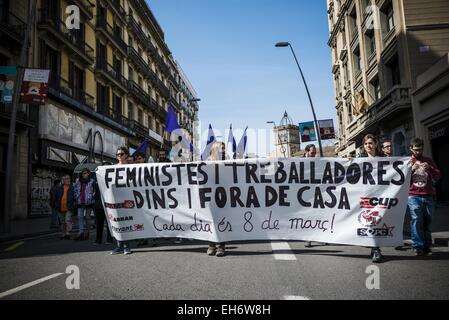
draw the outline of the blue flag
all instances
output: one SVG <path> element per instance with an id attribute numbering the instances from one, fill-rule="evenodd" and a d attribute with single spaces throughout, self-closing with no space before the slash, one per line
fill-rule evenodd
<path id="1" fill-rule="evenodd" d="M 167 132 L 170 133 L 180 128 L 176 118 L 176 115 L 171 104 L 169 104 L 168 109 L 168 114 L 166 123 L 165 127 Z"/>
<path id="2" fill-rule="evenodd" d="M 216 141 L 215 135 L 212 128 L 211 124 L 210 123 L 209 128 L 208 137 L 206 146 L 201 156 L 201 160 L 203 161 L 208 159 L 210 154 L 210 151 L 212 147 L 213 143 L 217 142 Z"/>
<path id="3" fill-rule="evenodd" d="M 132 155 L 134 158 L 137 154 L 138 153 L 144 153 L 146 159 L 147 155 L 148 141 L 146 138 L 138 147 L 136 150 Z"/>

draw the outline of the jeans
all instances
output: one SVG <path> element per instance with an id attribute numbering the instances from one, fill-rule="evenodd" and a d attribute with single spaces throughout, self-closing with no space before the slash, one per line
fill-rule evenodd
<path id="1" fill-rule="evenodd" d="M 52 208 L 51 219 L 51 225 L 55 226 L 60 225 L 59 216 L 58 210 L 57 210 L 54 208 Z"/>
<path id="2" fill-rule="evenodd" d="M 433 202 L 432 198 L 428 197 L 416 196 L 409 196 L 408 201 L 408 211 L 410 215 L 411 219 L 411 237 L 413 242 L 412 249 L 429 249 L 432 244 L 431 226 L 433 206 Z"/>
<path id="3" fill-rule="evenodd" d="M 79 234 L 89 234 L 89 227 L 90 215 L 93 209 L 92 207 L 91 207 L 82 206 L 77 208 L 78 216 Z"/>

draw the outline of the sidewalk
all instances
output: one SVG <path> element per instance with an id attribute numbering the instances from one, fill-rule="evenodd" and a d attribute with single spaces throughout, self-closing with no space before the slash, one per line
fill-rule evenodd
<path id="1" fill-rule="evenodd" d="M 47 217 L 13 221 L 11 222 L 11 232 L 6 234 L 0 234 L 0 243 L 23 239 L 33 237 L 50 234 L 56 234 L 60 233 L 60 229 L 50 229 L 50 216 Z M 435 244 L 441 246 L 449 246 L 448 242 L 449 240 L 449 204 L 438 204 L 435 208 L 432 225 L 433 227 L 433 239 Z M 407 227 L 408 220 L 406 216 L 406 222 L 405 235 L 409 234 L 409 227 Z M 72 231 L 76 231 L 76 217 L 74 220 L 74 227 Z"/>
<path id="2" fill-rule="evenodd" d="M 29 219 L 20 220 L 16 220 L 11 222 L 11 232 L 7 233 L 0 233 L 0 243 L 23 239 L 26 238 L 39 236 L 49 234 L 60 233 L 59 229 L 50 229 L 50 216 L 46 217 L 42 217 Z"/>

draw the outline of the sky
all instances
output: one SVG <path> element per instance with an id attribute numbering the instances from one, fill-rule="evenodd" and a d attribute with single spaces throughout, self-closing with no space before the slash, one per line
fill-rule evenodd
<path id="1" fill-rule="evenodd" d="M 299 61 L 308 85 L 318 119 L 334 119 L 334 126 L 336 117 L 331 68 L 331 51 L 327 45 L 328 35 L 326 0 L 146 0 L 163 30 L 167 44 L 189 79 L 201 100 L 199 115 L 203 145 L 207 138 L 207 128 L 210 123 L 218 135 L 227 136 L 226 130 L 232 122 L 238 142 L 244 128 L 248 126 L 253 134 L 249 136 L 248 151 L 264 156 L 269 152 L 270 141 L 259 130 L 271 131 L 271 126 L 266 121 L 275 121 L 278 125 L 286 109 L 295 124 L 313 120 L 310 104 L 295 61 L 289 48 L 275 48 L 274 43 L 286 40 L 291 43 Z"/>

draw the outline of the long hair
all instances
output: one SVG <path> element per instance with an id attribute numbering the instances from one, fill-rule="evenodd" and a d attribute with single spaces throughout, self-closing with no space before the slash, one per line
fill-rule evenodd
<path id="1" fill-rule="evenodd" d="M 212 145 L 208 159 L 210 161 L 218 161 L 222 160 L 221 157 L 221 152 L 222 142 L 216 142 Z"/>
<path id="2" fill-rule="evenodd" d="M 380 155 L 379 146 L 379 142 L 378 138 L 374 135 L 372 134 L 369 134 L 365 135 L 362 141 L 363 154 L 364 153 L 366 153 L 366 151 L 364 147 L 365 142 L 370 139 L 374 141 L 375 145 L 375 156 L 379 156 Z"/>

